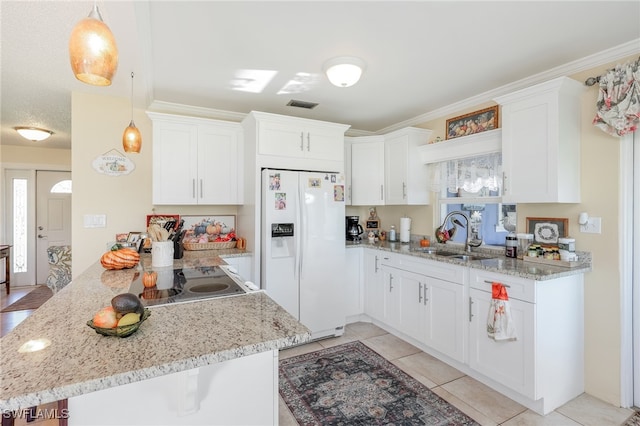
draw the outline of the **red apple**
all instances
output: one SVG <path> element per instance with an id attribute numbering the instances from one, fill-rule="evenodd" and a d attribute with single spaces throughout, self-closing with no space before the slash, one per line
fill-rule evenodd
<path id="1" fill-rule="evenodd" d="M 95 314 L 93 320 L 94 325 L 98 327 L 105 328 L 116 328 L 118 321 L 116 312 L 112 306 L 109 306 L 102 309 Z"/>

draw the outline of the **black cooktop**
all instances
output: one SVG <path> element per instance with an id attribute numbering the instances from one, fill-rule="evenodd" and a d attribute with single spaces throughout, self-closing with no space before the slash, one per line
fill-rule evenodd
<path id="1" fill-rule="evenodd" d="M 158 275 L 157 285 L 150 288 L 145 288 L 142 282 L 142 274 L 133 281 L 129 291 L 139 296 L 144 306 L 154 306 L 228 296 L 245 294 L 246 290 L 241 286 L 222 269 L 218 266 L 201 267 L 177 269 L 169 268 L 154 268 Z"/>

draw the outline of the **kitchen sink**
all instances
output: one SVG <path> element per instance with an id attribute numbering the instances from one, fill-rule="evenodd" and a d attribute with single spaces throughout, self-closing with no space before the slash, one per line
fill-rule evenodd
<path id="1" fill-rule="evenodd" d="M 459 259 L 465 261 L 482 260 L 486 259 L 485 257 L 469 255 L 461 254 L 456 254 L 458 255 L 453 255 L 447 256 L 448 258 L 455 259 Z"/>
<path id="2" fill-rule="evenodd" d="M 437 256 L 450 257 L 459 256 L 463 256 L 464 254 L 459 253 L 461 252 L 440 251 L 436 251 L 435 253 Z"/>

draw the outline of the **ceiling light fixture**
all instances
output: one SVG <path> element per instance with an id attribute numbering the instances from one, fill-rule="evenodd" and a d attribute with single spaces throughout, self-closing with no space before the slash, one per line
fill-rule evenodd
<path id="1" fill-rule="evenodd" d="M 104 23 L 96 3 L 87 17 L 78 22 L 72 31 L 69 42 L 69 50 L 71 67 L 76 78 L 85 83 L 98 86 L 111 86 L 112 78 L 118 66 L 118 52 L 114 36 L 108 26 Z"/>
<path id="2" fill-rule="evenodd" d="M 341 87 L 348 87 L 352 86 L 358 82 L 365 68 L 365 64 L 363 60 L 355 57 L 336 57 L 325 62 L 323 69 L 330 82 L 336 86 Z"/>
<path id="3" fill-rule="evenodd" d="M 31 141 L 37 142 L 42 141 L 50 137 L 54 132 L 45 129 L 33 127 L 25 127 L 19 126 L 21 127 L 13 127 L 22 137 Z"/>
<path id="4" fill-rule="evenodd" d="M 132 81 L 131 88 L 131 120 L 129 126 L 125 130 L 122 137 L 123 147 L 126 152 L 139 153 L 141 149 L 142 138 L 139 129 L 135 125 L 133 118 L 133 82 L 134 74 L 132 71 L 131 76 Z"/>

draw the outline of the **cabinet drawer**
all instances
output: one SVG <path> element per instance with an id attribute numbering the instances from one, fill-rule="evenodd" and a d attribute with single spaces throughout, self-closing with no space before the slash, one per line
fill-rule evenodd
<path id="1" fill-rule="evenodd" d="M 534 280 L 508 275 L 496 273 L 470 268 L 470 287 L 480 290 L 491 292 L 491 283 L 495 282 L 507 286 L 507 291 L 509 298 L 525 301 L 526 302 L 535 303 L 535 290 L 536 288 Z"/>
<path id="2" fill-rule="evenodd" d="M 414 256 L 404 255 L 400 255 L 396 261 L 400 268 L 431 277 L 461 284 L 464 282 L 465 275 L 467 268 L 461 265 L 458 265 L 426 259 Z"/>

